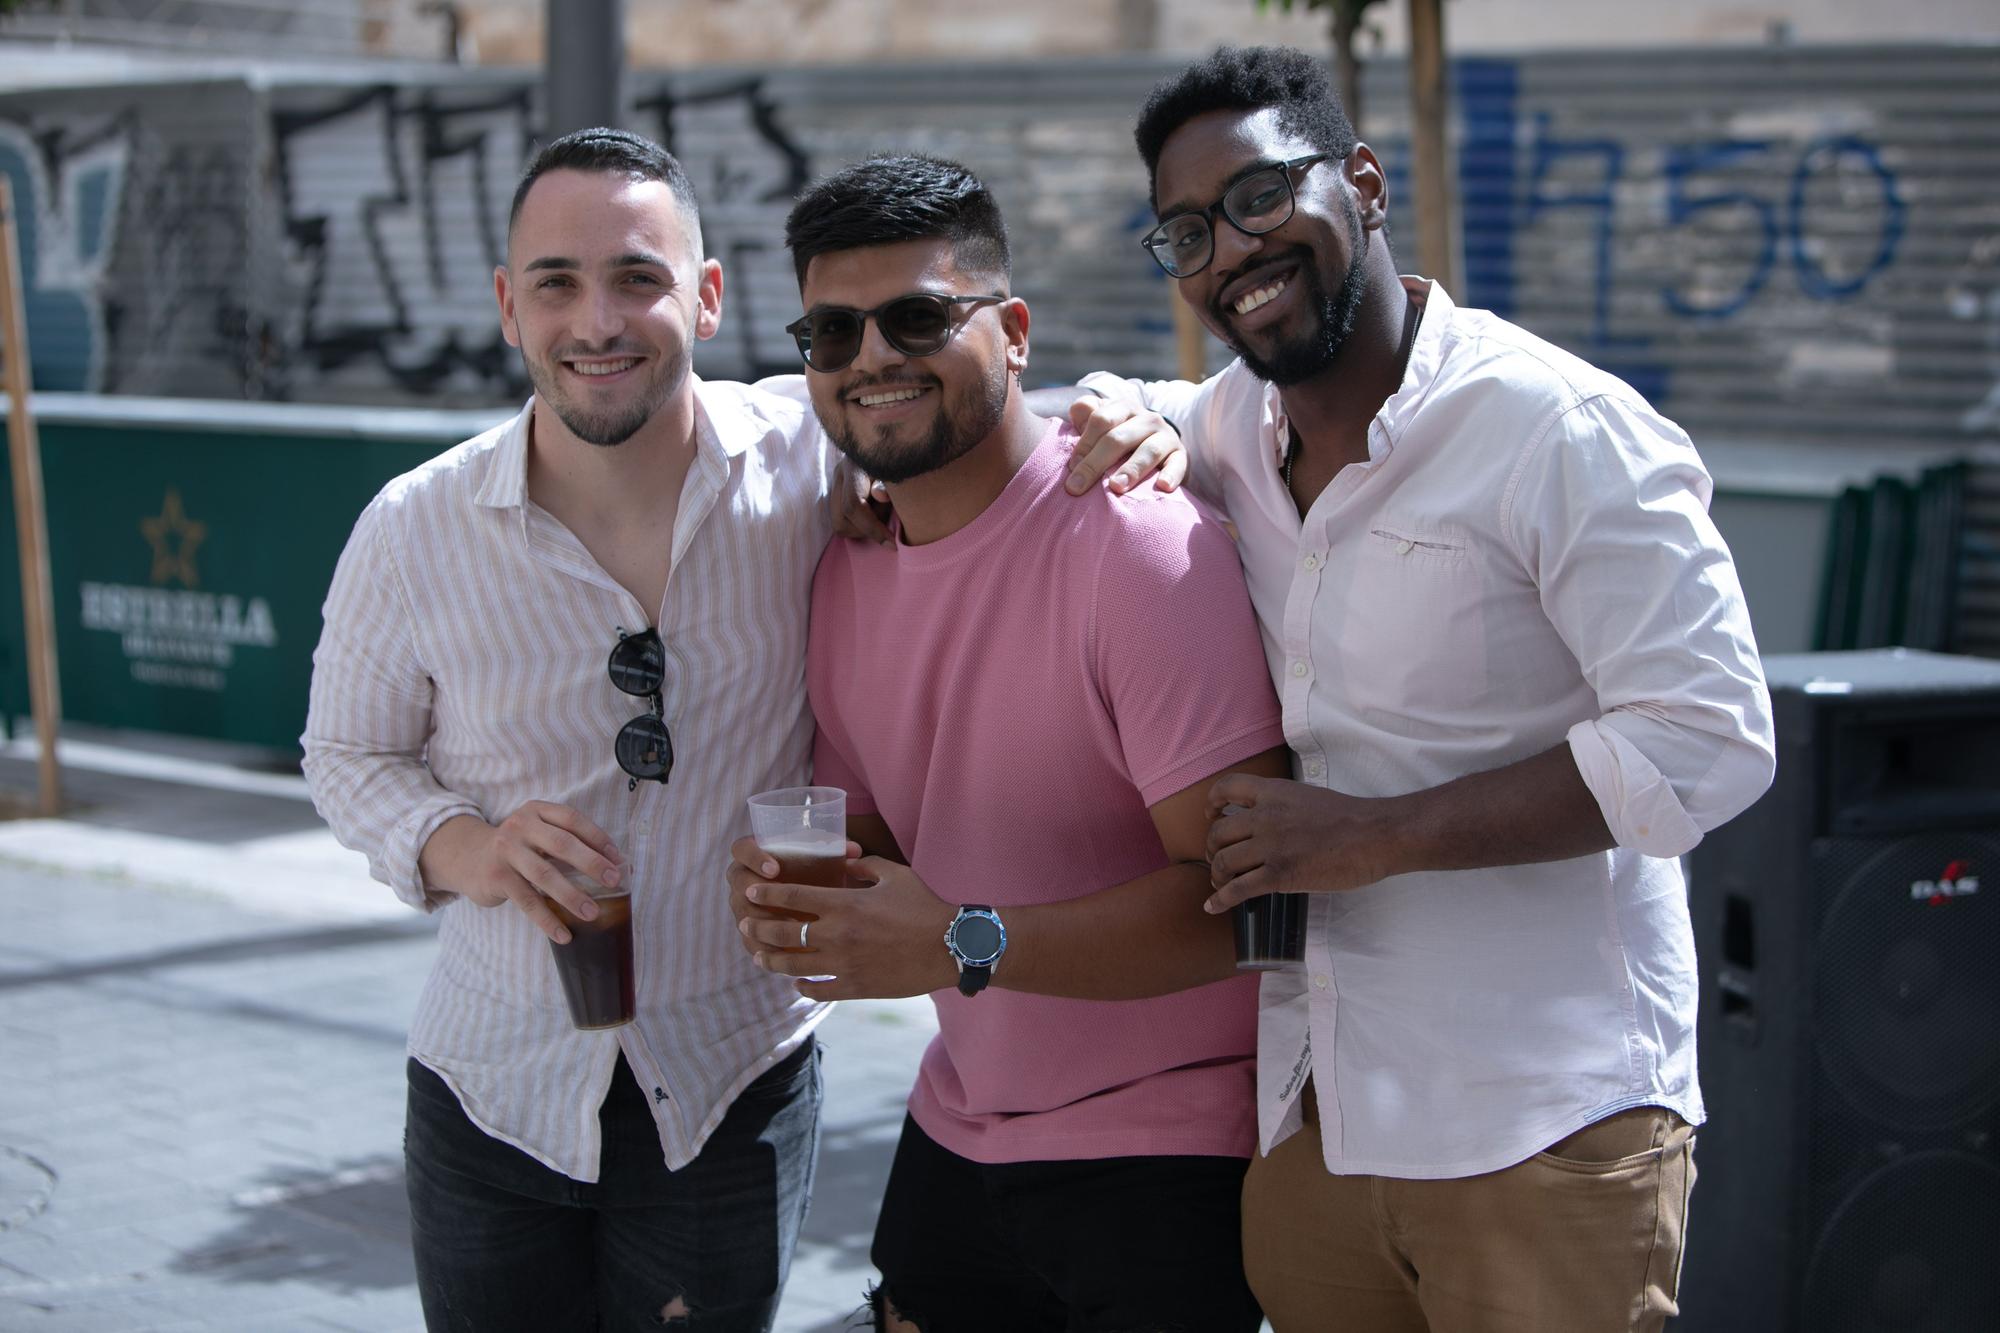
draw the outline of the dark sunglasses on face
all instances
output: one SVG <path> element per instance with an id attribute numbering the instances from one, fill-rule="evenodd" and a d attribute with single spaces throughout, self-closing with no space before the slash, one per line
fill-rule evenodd
<path id="1" fill-rule="evenodd" d="M 866 311 L 834 306 L 813 311 L 785 327 L 794 338 L 808 367 L 826 374 L 846 368 L 860 352 L 868 319 L 874 319 L 886 343 L 904 355 L 914 357 L 932 356 L 946 347 L 954 332 L 953 307 L 960 305 L 979 306 L 1006 302 L 1007 296 L 948 296 L 931 293 L 912 293 Z"/>
<path id="2" fill-rule="evenodd" d="M 651 711 L 629 720 L 616 735 L 613 749 L 620 768 L 629 775 L 628 791 L 635 790 L 639 780 L 667 782 L 673 766 L 673 747 L 664 719 L 662 688 L 664 681 L 664 645 L 656 630 L 650 627 L 640 633 L 628 635 L 620 628 L 618 642 L 609 655 L 608 670 L 613 684 L 624 693 L 649 699 Z"/>
<path id="3" fill-rule="evenodd" d="M 1140 242 L 1165 272 L 1176 278 L 1187 278 L 1204 269 L 1213 257 L 1214 219 L 1218 212 L 1239 230 L 1249 235 L 1260 235 L 1276 229 L 1292 218 L 1296 204 L 1292 174 L 1330 158 L 1332 154 L 1318 153 L 1289 160 L 1253 172 L 1234 183 L 1217 202 L 1203 209 L 1179 213 L 1160 222 Z"/>

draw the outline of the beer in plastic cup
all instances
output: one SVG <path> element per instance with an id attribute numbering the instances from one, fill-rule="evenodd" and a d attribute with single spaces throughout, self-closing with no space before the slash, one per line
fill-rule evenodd
<path id="1" fill-rule="evenodd" d="M 846 887 L 846 842 L 845 791 L 831 787 L 799 787 L 773 790 L 750 797 L 748 803 L 753 835 L 759 848 L 779 864 L 776 881 L 827 887 Z M 770 907 L 774 914 L 801 921 L 817 920 L 814 914 Z"/>

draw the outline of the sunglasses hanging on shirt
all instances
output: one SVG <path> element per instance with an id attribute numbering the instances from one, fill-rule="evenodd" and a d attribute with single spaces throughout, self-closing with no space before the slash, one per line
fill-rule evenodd
<path id="1" fill-rule="evenodd" d="M 673 746 L 665 721 L 662 689 L 665 677 L 664 645 L 657 631 L 650 627 L 634 635 L 619 629 L 619 640 L 610 653 L 607 667 L 613 684 L 623 693 L 648 699 L 651 710 L 628 721 L 615 736 L 614 751 L 619 767 L 629 775 L 628 791 L 635 790 L 640 780 L 668 781 L 673 765 Z"/>

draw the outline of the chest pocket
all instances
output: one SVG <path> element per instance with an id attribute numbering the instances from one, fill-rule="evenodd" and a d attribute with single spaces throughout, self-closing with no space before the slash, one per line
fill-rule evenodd
<path id="1" fill-rule="evenodd" d="M 1464 529 L 1453 527 L 1426 527 L 1384 520 L 1370 527 L 1362 552 L 1365 560 L 1403 566 L 1409 569 L 1444 576 L 1469 568 L 1471 539 Z"/>
<path id="2" fill-rule="evenodd" d="M 1494 611 L 1485 572 L 1489 563 L 1471 532 L 1458 526 L 1411 522 L 1377 514 L 1354 546 L 1340 645 L 1346 668 L 1345 689 L 1358 709 L 1382 715 L 1392 729 L 1425 731 L 1462 725 L 1465 707 L 1483 698 L 1487 689 L 1487 619 Z"/>

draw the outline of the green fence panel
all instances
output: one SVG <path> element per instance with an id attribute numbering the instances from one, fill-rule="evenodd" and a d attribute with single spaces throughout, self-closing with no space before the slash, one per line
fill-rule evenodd
<path id="1" fill-rule="evenodd" d="M 30 698 L 26 670 L 23 609 L 18 554 L 18 529 L 16 524 L 11 466 L 0 467 L 0 722 L 26 715 L 30 710 Z"/>
<path id="2" fill-rule="evenodd" d="M 355 518 L 383 483 L 505 415 L 258 406 L 151 400 L 73 399 L 46 410 L 36 397 L 45 482 L 54 608 L 64 720 L 295 750 L 305 715 L 311 665 L 327 585 Z M 27 709 L 18 567 L 9 494 L 0 616 L 0 699 L 15 717 Z"/>

